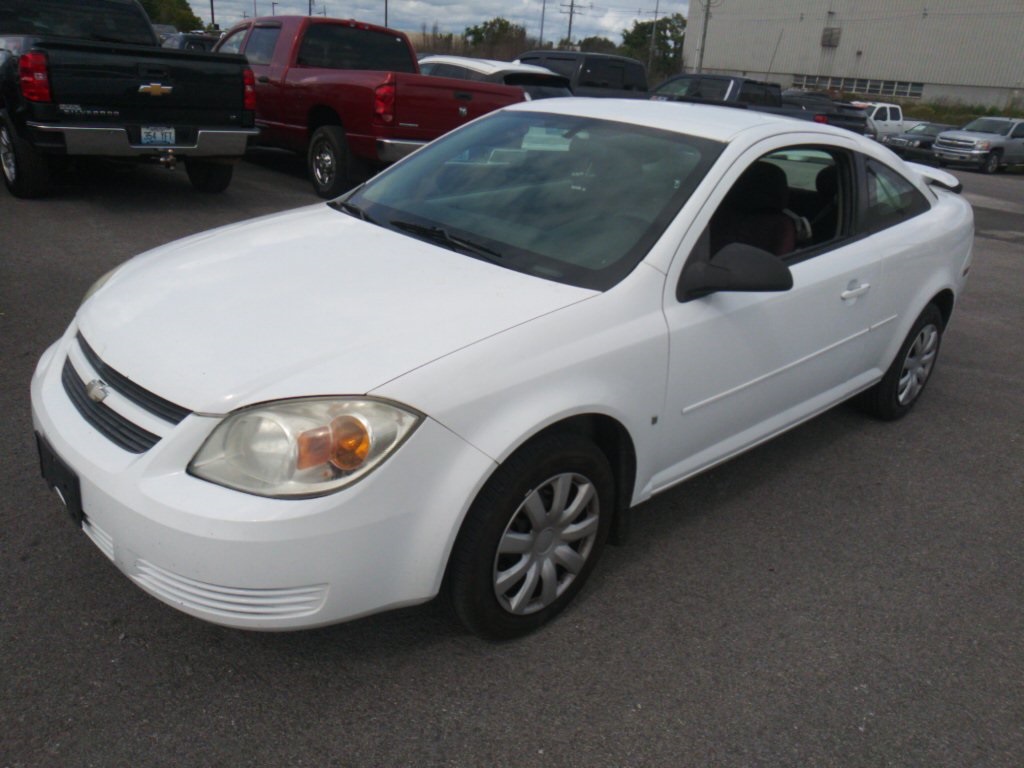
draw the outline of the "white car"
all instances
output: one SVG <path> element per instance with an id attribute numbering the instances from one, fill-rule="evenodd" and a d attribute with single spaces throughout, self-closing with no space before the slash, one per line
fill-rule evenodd
<path id="1" fill-rule="evenodd" d="M 418 60 L 421 74 L 450 78 L 503 84 L 522 88 L 528 100 L 572 96 L 569 78 L 544 67 L 529 64 L 449 55 L 427 55 Z"/>
<path id="2" fill-rule="evenodd" d="M 94 543 L 137 585 L 169 605 L 218 624 L 270 631 L 317 626 L 428 600 L 443 591 L 466 626 L 487 637 L 512 637 L 535 629 L 566 607 L 592 570 L 610 532 L 623 533 L 629 508 L 856 395 L 868 410 L 887 420 L 907 414 L 922 394 L 971 262 L 973 217 L 952 176 L 942 170 L 908 166 L 882 146 L 846 131 L 759 113 L 693 104 L 564 99 L 526 103 L 486 116 L 427 146 L 342 198 L 193 236 L 133 258 L 96 283 L 64 336 L 43 354 L 32 382 L 33 412 L 44 476 Z"/>

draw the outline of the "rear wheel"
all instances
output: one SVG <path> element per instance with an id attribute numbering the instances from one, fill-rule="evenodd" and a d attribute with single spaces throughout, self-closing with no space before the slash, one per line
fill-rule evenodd
<path id="1" fill-rule="evenodd" d="M 935 304 L 929 304 L 917 319 L 895 359 L 880 382 L 860 396 L 859 403 L 866 411 L 883 420 L 896 420 L 906 415 L 918 400 L 929 380 L 938 356 L 944 324 L 942 316 Z"/>
<path id="2" fill-rule="evenodd" d="M 307 155 L 307 162 L 311 181 L 317 194 L 324 198 L 336 197 L 362 181 L 366 174 L 365 164 L 350 152 L 343 128 L 335 125 L 326 125 L 316 129 L 311 140 Z"/>
<path id="3" fill-rule="evenodd" d="M 186 172 L 193 187 L 198 191 L 206 193 L 219 193 L 224 191 L 230 184 L 233 174 L 233 164 L 219 162 L 186 158 Z"/>
<path id="4" fill-rule="evenodd" d="M 606 457 L 592 442 L 571 434 L 553 434 L 536 439 L 508 459 L 493 475 L 474 502 L 453 549 L 447 576 L 447 596 L 457 616 L 468 629 L 490 639 L 510 639 L 535 630 L 562 611 L 583 585 L 597 560 L 608 535 L 614 497 L 612 474 Z"/>
<path id="5" fill-rule="evenodd" d="M 48 192 L 52 183 L 51 169 L 47 158 L 39 154 L 26 142 L 18 136 L 8 118 L 0 116 L 0 167 L 5 185 L 14 196 L 21 198 L 32 198 L 42 196 Z"/>

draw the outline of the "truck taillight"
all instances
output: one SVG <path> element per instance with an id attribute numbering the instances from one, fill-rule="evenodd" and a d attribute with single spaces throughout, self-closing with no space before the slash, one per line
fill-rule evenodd
<path id="1" fill-rule="evenodd" d="M 814 122 L 822 124 L 828 124 L 828 119 L 827 115 L 821 114 L 816 114 L 813 118 Z"/>
<path id="2" fill-rule="evenodd" d="M 256 111 L 255 75 L 252 70 L 247 68 L 243 72 L 243 110 Z"/>
<path id="3" fill-rule="evenodd" d="M 375 89 L 374 108 L 374 119 L 386 125 L 391 125 L 394 121 L 395 117 L 394 112 L 396 96 L 396 88 L 393 76 L 390 72 L 386 78 L 385 82 Z"/>
<path id="4" fill-rule="evenodd" d="M 52 98 L 48 73 L 48 63 L 46 54 L 42 52 L 29 52 L 21 55 L 19 62 L 19 79 L 22 96 L 28 101 L 39 102 L 51 102 Z"/>

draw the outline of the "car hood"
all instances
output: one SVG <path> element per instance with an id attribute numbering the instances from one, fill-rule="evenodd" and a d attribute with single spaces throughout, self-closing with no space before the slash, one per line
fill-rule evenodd
<path id="1" fill-rule="evenodd" d="M 148 390 L 193 411 L 221 413 L 255 402 L 308 395 L 362 394 L 431 361 L 504 330 L 592 296 L 595 292 L 515 272 L 367 223 L 321 204 L 201 234 L 156 249 L 127 262 L 79 309 L 78 330 L 104 363 Z"/>
<path id="2" fill-rule="evenodd" d="M 994 138 L 998 138 L 1001 134 L 985 133 L 974 131 L 969 131 L 957 130 L 955 131 L 945 131 L 939 134 L 939 138 L 966 141 L 977 141 L 990 140 Z"/>

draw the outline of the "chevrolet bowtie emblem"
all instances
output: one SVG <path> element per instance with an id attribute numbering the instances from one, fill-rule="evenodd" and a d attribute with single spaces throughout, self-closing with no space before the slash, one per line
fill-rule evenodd
<path id="1" fill-rule="evenodd" d="M 151 84 L 139 86 L 138 93 L 146 93 L 152 96 L 160 96 L 170 94 L 173 90 L 173 86 L 165 86 L 160 83 L 149 83 Z"/>
<path id="2" fill-rule="evenodd" d="M 99 379 L 94 379 L 86 385 L 86 393 L 90 400 L 97 403 L 101 402 L 107 397 L 108 393 L 106 383 Z"/>

